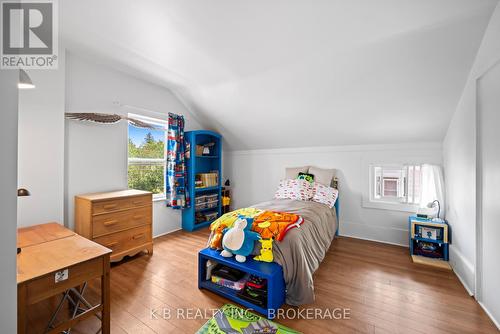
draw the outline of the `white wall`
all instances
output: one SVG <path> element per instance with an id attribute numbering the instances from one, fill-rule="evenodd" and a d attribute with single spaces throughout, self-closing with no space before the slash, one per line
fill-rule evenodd
<path id="1" fill-rule="evenodd" d="M 18 183 L 20 187 L 25 187 L 31 192 L 31 196 L 20 199 L 18 205 L 18 226 L 27 226 L 54 221 L 63 224 L 64 162 L 64 92 L 65 88 L 64 77 L 64 51 L 59 51 L 59 68 L 55 70 L 35 70 L 27 71 L 36 87 L 36 89 L 19 90 L 18 175 Z"/>
<path id="2" fill-rule="evenodd" d="M 145 82 L 118 71 L 99 65 L 67 52 L 66 69 L 66 111 L 73 112 L 135 113 L 153 117 L 167 117 L 168 111 L 184 115 L 186 119 L 186 130 L 199 129 L 200 125 L 170 90 Z M 127 126 L 125 122 L 113 125 L 99 125 L 66 120 L 65 194 L 65 222 L 70 228 L 74 228 L 74 196 L 78 194 L 123 189 L 127 189 Z M 165 207 L 165 201 L 159 201 L 154 203 L 153 234 L 157 236 L 181 228 L 181 211 Z M 114 102 L 159 112 L 151 113 L 141 109 L 117 107 Z"/>
<path id="3" fill-rule="evenodd" d="M 2 152 L 2 163 L 0 177 L 0 210 L 2 217 L 2 223 L 0 237 L 0 321 L 2 333 L 16 333 L 17 315 L 16 254 L 16 243 L 17 173 L 17 141 L 18 109 L 18 93 L 17 88 L 18 70 L 0 70 L 0 152 Z"/>
<path id="4" fill-rule="evenodd" d="M 394 211 L 366 208 L 362 206 L 362 196 L 368 185 L 367 181 L 368 167 L 369 162 L 383 162 L 389 163 L 406 161 L 411 162 L 424 162 L 442 164 L 442 152 L 440 143 L 422 143 L 417 144 L 346 146 L 286 149 L 259 150 L 225 152 L 224 165 L 225 177 L 230 179 L 233 189 L 233 207 L 237 208 L 252 205 L 272 198 L 280 179 L 284 178 L 285 168 L 300 166 L 311 165 L 323 168 L 335 168 L 339 177 L 340 199 L 340 234 L 343 235 L 403 245 L 408 245 L 408 212 Z"/>
<path id="5" fill-rule="evenodd" d="M 443 145 L 443 150 L 447 195 L 447 219 L 452 227 L 453 235 L 453 242 L 450 247 L 450 262 L 454 270 L 471 294 L 475 291 L 476 246 L 475 239 L 476 230 L 475 226 L 476 222 L 476 103 L 477 79 L 496 62 L 500 59 L 500 6 L 497 5 L 486 31 L 462 95 L 448 129 Z"/>

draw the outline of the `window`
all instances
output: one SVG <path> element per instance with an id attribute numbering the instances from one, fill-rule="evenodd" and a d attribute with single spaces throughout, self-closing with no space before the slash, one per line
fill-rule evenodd
<path id="1" fill-rule="evenodd" d="M 419 204 L 421 192 L 421 165 L 370 165 L 370 196 L 369 201 L 373 203 L 405 204 L 411 206 Z M 379 207 L 377 206 L 366 205 L 373 207 Z"/>
<path id="2" fill-rule="evenodd" d="M 128 128 L 128 188 L 151 191 L 154 199 L 165 198 L 165 172 L 166 160 L 165 153 L 166 121 L 151 118 L 142 116 L 129 114 L 130 117 L 146 122 L 158 128 L 156 129 L 147 129 L 135 127 L 129 123 Z"/>

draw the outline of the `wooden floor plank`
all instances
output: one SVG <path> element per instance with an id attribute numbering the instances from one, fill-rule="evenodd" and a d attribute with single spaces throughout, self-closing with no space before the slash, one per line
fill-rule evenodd
<path id="1" fill-rule="evenodd" d="M 338 307 L 350 309 L 350 319 L 338 320 L 279 319 L 280 323 L 305 333 L 484 333 L 498 333 L 492 322 L 473 298 L 469 296 L 453 272 L 412 263 L 407 248 L 350 238 L 338 237 L 332 244 L 321 266 L 314 276 L 316 300 L 313 304 L 300 307 L 284 306 L 285 310 L 298 310 L 307 307 L 330 309 Z M 113 265 L 111 271 L 112 333 L 194 333 L 207 320 L 202 317 L 190 320 L 176 318 L 176 310 L 200 309 L 209 311 L 218 308 L 229 301 L 211 292 L 197 289 L 197 252 L 206 245 L 208 234 L 207 229 L 191 233 L 180 231 L 155 239 L 154 246 L 155 252 L 152 257 L 142 254 Z M 93 333 L 99 325 L 98 319 L 89 319 L 74 329 L 73 334 Z M 172 317 L 165 319 L 156 319 L 150 315 L 152 309 L 169 309 Z M 90 287 L 88 294 L 90 299 L 98 299 L 99 287 Z M 29 317 L 39 323 L 43 317 L 40 313 L 43 307 L 38 306 L 36 317 Z"/>

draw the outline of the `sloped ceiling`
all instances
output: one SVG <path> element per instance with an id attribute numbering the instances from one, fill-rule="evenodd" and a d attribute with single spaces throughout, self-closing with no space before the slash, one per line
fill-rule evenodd
<path id="1" fill-rule="evenodd" d="M 222 133 L 230 150 L 246 149 L 424 141 L 442 140 L 463 88 L 496 0 L 280 0 L 176 0 L 170 1 L 67 0 L 60 2 L 62 14 L 62 32 L 68 49 L 88 54 L 91 58 L 174 90 L 201 123 Z"/>

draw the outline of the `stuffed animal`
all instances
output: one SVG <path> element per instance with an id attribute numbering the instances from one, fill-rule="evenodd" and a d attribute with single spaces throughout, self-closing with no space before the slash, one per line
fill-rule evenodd
<path id="1" fill-rule="evenodd" d="M 211 235 L 209 241 L 209 248 L 214 249 L 218 250 L 222 249 L 222 244 L 223 232 L 227 227 L 227 226 L 223 224 L 219 224 L 218 226 L 214 227 L 214 228 L 211 233 Z"/>
<path id="2" fill-rule="evenodd" d="M 272 247 L 273 239 L 262 239 L 258 241 L 261 243 L 261 248 L 260 255 L 254 257 L 254 260 L 266 262 L 272 262 L 273 260 L 273 256 Z"/>
<path id="3" fill-rule="evenodd" d="M 208 241 L 207 246 L 213 249 L 222 250 L 222 240 L 224 229 L 231 227 L 237 219 L 241 216 L 252 218 L 258 215 L 263 211 L 258 209 L 252 208 L 243 208 L 225 214 L 220 217 L 213 222 L 210 226 L 211 233 Z"/>
<path id="4" fill-rule="evenodd" d="M 254 246 L 254 241 L 261 238 L 259 234 L 250 230 L 254 219 L 240 216 L 234 223 L 232 227 L 224 230 L 224 235 L 222 241 L 222 245 L 224 249 L 220 254 L 224 257 L 230 257 L 236 254 L 235 259 L 239 262 L 246 262 L 246 257 L 252 253 Z"/>

